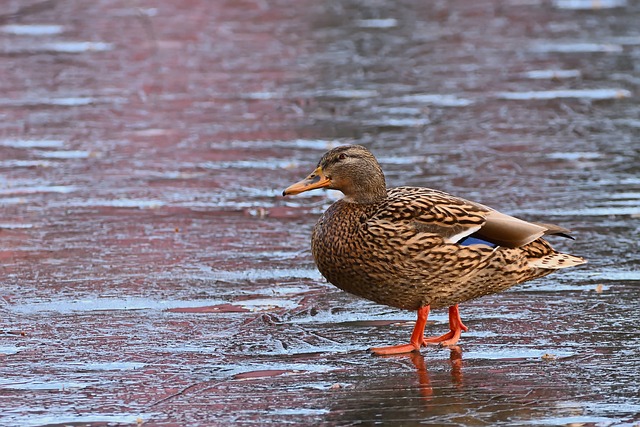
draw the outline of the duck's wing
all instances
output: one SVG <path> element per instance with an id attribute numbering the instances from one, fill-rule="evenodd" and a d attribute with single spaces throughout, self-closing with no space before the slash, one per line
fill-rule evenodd
<path id="1" fill-rule="evenodd" d="M 458 243 L 471 236 L 501 246 L 513 248 L 523 246 L 547 234 L 558 234 L 568 236 L 568 230 L 557 226 L 527 222 L 499 212 L 486 206 L 450 195 L 443 192 L 426 188 L 412 187 L 397 187 L 389 190 L 387 202 L 371 217 L 370 221 L 389 224 L 396 224 L 401 228 L 412 227 L 420 233 L 435 234 L 442 238 L 448 243 Z"/>

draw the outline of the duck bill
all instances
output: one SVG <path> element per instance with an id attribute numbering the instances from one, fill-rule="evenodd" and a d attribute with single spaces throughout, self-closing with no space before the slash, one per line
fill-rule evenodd
<path id="1" fill-rule="evenodd" d="M 304 179 L 290 186 L 283 191 L 283 196 L 294 195 L 311 190 L 319 188 L 325 188 L 331 186 L 331 180 L 326 177 L 320 166 L 316 170 Z"/>

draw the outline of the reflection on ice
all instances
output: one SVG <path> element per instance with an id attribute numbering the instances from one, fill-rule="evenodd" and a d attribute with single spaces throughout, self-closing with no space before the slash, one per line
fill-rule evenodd
<path id="1" fill-rule="evenodd" d="M 70 107 L 83 106 L 92 104 L 98 102 L 98 98 L 80 96 L 76 97 L 34 97 L 36 96 L 23 99 L 10 99 L 6 98 L 0 99 L 0 105 L 19 107 L 53 106 Z"/>
<path id="2" fill-rule="evenodd" d="M 518 210 L 517 215 L 541 215 L 588 217 L 586 216 L 636 216 L 640 215 L 640 206 L 634 203 L 630 206 L 603 206 L 589 207 L 570 209 L 558 209 L 540 210 L 534 209 Z"/>
<path id="3" fill-rule="evenodd" d="M 279 343 L 271 343 L 268 350 L 260 351 L 259 350 L 255 353 L 263 356 L 302 355 L 308 354 L 307 355 L 323 353 L 324 354 L 331 354 L 346 353 L 354 351 L 367 351 L 370 346 L 366 345 L 354 345 L 348 342 L 342 343 L 336 343 L 330 340 L 325 341 L 320 343 L 308 344 L 296 340 L 295 342 L 288 342 L 286 347 Z"/>
<path id="4" fill-rule="evenodd" d="M 6 25 L 0 26 L 0 31 L 5 33 L 17 35 L 36 36 L 54 35 L 62 33 L 64 29 L 64 26 L 51 24 L 14 24 L 10 25 Z"/>
<path id="5" fill-rule="evenodd" d="M 533 52 L 548 53 L 596 53 L 600 52 L 607 53 L 616 53 L 624 51 L 621 45 L 615 44 L 593 43 L 583 42 L 567 43 L 551 42 L 552 41 L 535 44 L 532 48 Z"/>
<path id="6" fill-rule="evenodd" d="M 22 187 L 4 188 L 0 188 L 0 196 L 7 195 L 22 195 L 44 193 L 62 193 L 64 194 L 73 192 L 77 190 L 77 186 L 49 185 L 41 185 L 43 186 Z"/>
<path id="7" fill-rule="evenodd" d="M 398 26 L 398 21 L 393 18 L 387 18 L 385 19 L 365 19 L 356 21 L 356 25 L 361 28 L 392 28 Z"/>
<path id="8" fill-rule="evenodd" d="M 54 300 L 49 302 L 31 303 L 23 305 L 13 305 L 9 307 L 11 311 L 18 313 L 51 312 L 66 313 L 96 311 L 129 310 L 165 310 L 171 308 L 184 307 L 207 306 L 226 303 L 222 300 L 200 299 L 202 300 L 154 300 L 146 298 L 139 298 L 131 297 L 129 298 L 90 298 L 78 300 Z"/>
<path id="9" fill-rule="evenodd" d="M 92 424 L 99 425 L 141 425 L 144 417 L 140 415 L 114 414 L 100 414 L 95 411 L 90 414 L 78 414 L 73 411 L 67 412 L 57 412 L 48 410 L 46 414 L 39 413 L 33 414 L 25 413 L 23 409 L 15 415 L 11 413 L 15 411 L 8 411 L 2 421 L 8 421 L 8 425 L 18 425 L 26 427 L 48 426 L 83 425 L 88 425 Z"/>
<path id="10" fill-rule="evenodd" d="M 237 140 L 230 143 L 226 142 L 215 148 L 225 149 L 232 148 L 246 148 L 255 149 L 259 147 L 271 148 L 304 149 L 322 150 L 326 151 L 344 143 L 336 140 L 310 139 L 296 139 L 294 140 L 275 140 L 253 141 L 243 141 Z M 349 142 L 344 142 L 345 144 Z"/>
<path id="11" fill-rule="evenodd" d="M 88 387 L 96 383 L 96 382 L 59 381 L 37 381 L 15 382 L 15 380 L 9 379 L 0 380 L 0 389 L 27 390 L 48 390 L 55 391 L 76 390 Z"/>
<path id="12" fill-rule="evenodd" d="M 0 160 L 0 167 L 22 168 L 45 167 L 51 167 L 57 164 L 55 162 L 44 160 Z"/>
<path id="13" fill-rule="evenodd" d="M 234 304 L 247 309 L 250 311 L 263 311 L 267 310 L 271 308 L 277 308 L 292 309 L 298 306 L 296 302 L 284 299 L 268 298 L 264 298 L 260 299 L 255 299 L 240 301 Z"/>
<path id="14" fill-rule="evenodd" d="M 627 0 L 553 0 L 553 6 L 560 9 L 577 10 L 593 10 L 617 8 L 627 6 Z"/>
<path id="15" fill-rule="evenodd" d="M 573 160 L 590 160 L 602 158 L 604 154 L 597 152 L 556 152 L 547 154 L 547 157 L 552 159 Z"/>
<path id="16" fill-rule="evenodd" d="M 551 356 L 555 359 L 559 359 L 569 357 L 576 353 L 565 350 L 550 349 L 550 350 L 537 348 L 521 347 L 512 344 L 508 346 L 493 346 L 485 344 L 481 349 L 466 351 L 464 353 L 464 359 L 468 360 L 477 359 L 486 359 L 493 360 L 500 359 L 506 360 L 529 359 L 541 359 Z"/>
<path id="17" fill-rule="evenodd" d="M 307 372 L 327 372 L 336 368 L 326 364 L 298 363 L 289 363 L 282 361 L 284 362 L 264 363 L 252 363 L 250 362 L 236 365 L 232 364 L 228 364 L 216 366 L 212 366 L 212 368 L 217 368 L 227 376 L 236 377 L 244 374 L 246 379 L 252 378 L 248 375 L 250 373 L 277 371 L 301 374 Z M 260 376 L 256 375 L 253 378 L 257 378 Z"/>
<path id="18" fill-rule="evenodd" d="M 0 224 L 0 230 L 5 229 L 29 229 L 34 227 L 34 225 L 29 223 L 13 223 L 3 222 L 1 223 Z"/>
<path id="19" fill-rule="evenodd" d="M 297 166 L 295 161 L 288 159 L 283 159 L 270 158 L 262 160 L 242 160 L 230 161 L 208 162 L 198 163 L 198 166 L 202 168 L 211 170 L 232 169 L 261 169 L 272 170 L 289 169 Z"/>
<path id="20" fill-rule="evenodd" d="M 297 302 L 283 298 L 267 298 L 247 299 L 231 303 L 221 299 L 168 300 L 155 300 L 147 298 L 89 298 L 78 300 L 56 300 L 48 302 L 33 303 L 22 305 L 10 305 L 10 310 L 17 313 L 31 313 L 46 312 L 69 313 L 77 312 L 110 311 L 155 310 L 170 311 L 178 313 L 231 312 L 241 312 L 248 311 L 252 312 L 269 311 L 276 309 L 292 309 L 298 306 Z"/>
<path id="21" fill-rule="evenodd" d="M 88 371 L 123 371 L 140 369 L 148 365 L 144 363 L 119 361 L 115 362 L 73 362 L 61 365 L 63 367 L 75 370 Z"/>
<path id="22" fill-rule="evenodd" d="M 264 100 L 279 99 L 283 98 L 283 94 L 279 92 L 251 92 L 247 93 L 240 94 L 243 99 L 258 100 Z"/>
<path id="23" fill-rule="evenodd" d="M 618 269 L 601 269 L 596 272 L 588 271 L 583 271 L 577 270 L 574 274 L 576 280 L 582 279 L 585 280 L 610 281 L 614 282 L 631 281 L 640 281 L 640 271 L 626 271 Z"/>
<path id="24" fill-rule="evenodd" d="M 454 95 L 442 94 L 412 94 L 408 95 L 404 95 L 399 97 L 390 98 L 388 102 L 396 104 L 425 104 L 446 107 L 465 107 L 473 104 L 474 100 L 459 97 Z"/>
<path id="25" fill-rule="evenodd" d="M 375 98 L 380 96 L 379 92 L 375 90 L 357 89 L 335 89 L 331 90 L 316 92 L 316 96 L 329 98 L 336 99 L 360 99 Z"/>
<path id="26" fill-rule="evenodd" d="M 80 42 L 68 41 L 64 42 L 59 42 L 45 43 L 39 46 L 37 50 L 64 53 L 75 53 L 96 52 L 100 52 L 112 50 L 114 46 L 110 43 L 98 42 Z"/>
<path id="27" fill-rule="evenodd" d="M 631 92 L 625 89 L 606 88 L 604 89 L 565 90 L 533 91 L 515 92 L 500 92 L 496 94 L 497 98 L 508 100 L 546 100 L 564 98 L 579 98 L 599 100 L 610 99 L 618 99 L 631 97 Z"/>
<path id="28" fill-rule="evenodd" d="M 620 418 L 612 418 L 589 415 L 582 416 L 554 416 L 546 418 L 536 418 L 535 420 L 523 421 L 519 421 L 524 425 L 549 426 L 605 426 L 620 425 L 619 422 L 624 421 Z M 628 424 L 629 426 L 633 426 L 633 424 Z"/>
<path id="29" fill-rule="evenodd" d="M 301 416 L 318 415 L 327 414 L 331 411 L 327 409 L 320 409 L 298 408 L 291 408 L 289 409 L 271 409 L 267 411 L 269 413 L 273 415 L 282 416 L 289 416 L 294 415 Z"/>
<path id="30" fill-rule="evenodd" d="M 84 207 L 103 207 L 126 208 L 153 209 L 161 207 L 166 205 L 166 203 L 160 200 L 148 200 L 126 199 L 121 199 L 108 200 L 92 199 L 70 199 L 60 203 L 53 202 L 49 205 L 54 206 L 59 206 L 63 205 L 67 206 Z"/>
<path id="31" fill-rule="evenodd" d="M 289 269 L 275 268 L 273 269 L 247 269 L 239 271 L 214 271 L 211 277 L 217 280 L 234 281 L 250 280 L 251 281 L 271 279 L 272 280 L 276 280 L 288 278 L 307 278 L 316 280 L 320 280 L 322 276 L 320 274 L 315 268 L 291 268 Z"/>
<path id="32" fill-rule="evenodd" d="M 424 118 L 396 118 L 388 117 L 380 119 L 364 121 L 364 126 L 387 127 L 395 127 L 399 128 L 406 127 L 416 127 L 428 125 L 429 121 Z"/>
<path id="33" fill-rule="evenodd" d="M 42 157 L 46 158 L 57 159 L 81 159 L 90 157 L 91 153 L 87 151 L 77 150 L 69 150 L 67 151 L 39 151 L 37 154 Z"/>
<path id="34" fill-rule="evenodd" d="M 558 79 L 573 78 L 577 78 L 581 77 L 581 70 L 532 70 L 527 72 L 523 73 L 523 77 L 531 79 Z"/>
<path id="35" fill-rule="evenodd" d="M 23 350 L 25 348 L 13 346 L 6 346 L 2 345 L 4 346 L 0 346 L 0 355 L 8 355 L 15 354 Z"/>
<path id="36" fill-rule="evenodd" d="M 0 140 L 0 146 L 15 148 L 23 148 L 27 149 L 32 148 L 62 148 L 64 145 L 64 140 L 57 140 L 45 139 L 39 140 L 17 139 L 9 139 L 7 140 Z"/>
<path id="37" fill-rule="evenodd" d="M 37 103 L 54 105 L 63 106 L 79 106 L 88 105 L 96 102 L 95 98 L 89 97 L 64 97 L 60 98 L 55 98 L 39 100 L 35 101 Z"/>

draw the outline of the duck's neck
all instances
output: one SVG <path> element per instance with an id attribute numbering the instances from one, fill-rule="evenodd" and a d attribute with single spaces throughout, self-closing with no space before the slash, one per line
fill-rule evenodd
<path id="1" fill-rule="evenodd" d="M 366 204 L 371 204 L 381 202 L 387 198 L 387 192 L 385 178 L 381 171 L 378 173 L 364 175 L 359 179 L 353 182 L 351 187 L 343 189 L 343 192 L 345 196 L 344 200 L 351 203 Z"/>

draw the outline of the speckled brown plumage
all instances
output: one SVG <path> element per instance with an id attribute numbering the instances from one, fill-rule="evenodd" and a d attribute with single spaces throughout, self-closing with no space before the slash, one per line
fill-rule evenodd
<path id="1" fill-rule="evenodd" d="M 346 197 L 332 204 L 318 221 L 312 232 L 312 252 L 318 268 L 328 281 L 343 290 L 379 303 L 403 309 L 411 309 L 451 307 L 469 300 L 505 290 L 519 283 L 549 274 L 556 269 L 585 263 L 582 258 L 556 252 L 541 236 L 548 234 L 566 235 L 567 230 L 551 225 L 530 223 L 505 215 L 485 206 L 432 189 L 411 187 L 386 188 L 382 171 L 374 156 L 362 146 L 343 146 L 330 151 L 324 155 L 315 171 L 304 180 L 288 188 L 284 194 L 293 194 L 321 187 L 340 189 Z M 468 237 L 476 237 L 483 240 L 476 244 L 460 244 Z"/>
<path id="2" fill-rule="evenodd" d="M 314 228 L 312 236 L 312 252 L 318 268 L 328 281 L 343 290 L 379 303 L 403 309 L 415 309 L 427 305 L 436 308 L 446 307 L 488 294 L 499 292 L 524 281 L 549 274 L 554 270 L 532 267 L 529 262 L 557 253 L 541 238 L 520 248 L 492 247 L 482 245 L 462 246 L 456 243 L 447 243 L 438 228 L 450 227 L 457 231 L 456 227 L 462 225 L 455 219 L 464 217 L 467 224 L 482 224 L 484 218 L 478 210 L 466 211 L 463 206 L 443 206 L 446 195 L 421 188 L 395 188 L 389 192 L 387 200 L 379 204 L 361 205 L 340 200 L 332 205 L 321 217 Z M 422 210 L 414 200 L 416 193 L 420 195 L 419 201 L 426 205 L 430 202 L 440 204 L 441 223 L 437 224 L 433 211 L 437 206 Z M 449 203 L 459 202 L 451 199 Z"/>

